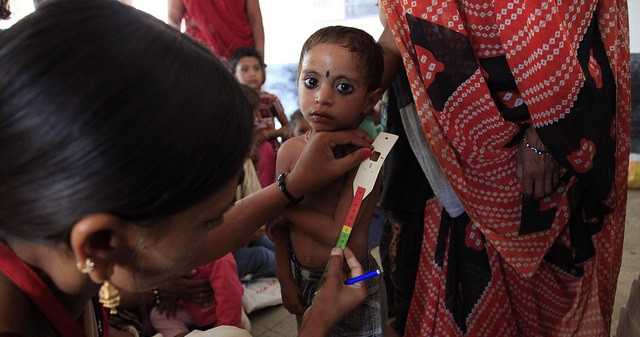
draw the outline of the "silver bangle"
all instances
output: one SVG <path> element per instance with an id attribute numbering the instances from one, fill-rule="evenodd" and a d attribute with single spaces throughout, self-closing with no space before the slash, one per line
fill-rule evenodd
<path id="1" fill-rule="evenodd" d="M 527 138 L 526 135 L 523 139 L 526 146 L 530 149 L 535 153 L 539 155 L 542 155 L 549 154 L 549 151 L 541 150 L 535 147 L 529 143 Z"/>

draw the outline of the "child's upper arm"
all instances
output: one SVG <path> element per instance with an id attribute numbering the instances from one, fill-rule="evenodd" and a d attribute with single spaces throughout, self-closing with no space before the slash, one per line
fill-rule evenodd
<path id="1" fill-rule="evenodd" d="M 278 150 L 276 160 L 276 175 L 279 175 L 281 173 L 289 173 L 294 166 L 304 146 L 303 140 L 299 137 L 304 137 L 302 136 L 292 138 L 284 142 Z"/>

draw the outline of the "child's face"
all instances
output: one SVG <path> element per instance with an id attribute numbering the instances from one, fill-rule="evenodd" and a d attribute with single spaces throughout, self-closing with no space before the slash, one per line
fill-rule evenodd
<path id="1" fill-rule="evenodd" d="M 302 135 L 311 130 L 311 127 L 309 123 L 303 118 L 299 118 L 296 122 L 295 127 L 293 130 L 293 135 L 296 136 Z"/>
<path id="2" fill-rule="evenodd" d="M 298 80 L 298 94 L 301 112 L 314 131 L 330 131 L 357 128 L 364 117 L 377 101 L 374 96 L 377 91 L 368 91 L 366 82 L 362 74 L 358 70 L 360 65 L 356 62 L 353 54 L 347 49 L 335 44 L 323 43 L 311 48 L 301 61 L 300 72 Z"/>
<path id="3" fill-rule="evenodd" d="M 263 80 L 264 70 L 262 66 L 257 58 L 252 56 L 245 56 L 240 58 L 236 66 L 235 75 L 239 82 L 250 87 L 255 90 L 259 90 L 262 84 Z"/>

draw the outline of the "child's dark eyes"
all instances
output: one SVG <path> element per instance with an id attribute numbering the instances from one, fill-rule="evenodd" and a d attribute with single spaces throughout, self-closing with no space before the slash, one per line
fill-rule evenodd
<path id="1" fill-rule="evenodd" d="M 336 89 L 339 93 L 344 94 L 349 94 L 354 91 L 354 87 L 350 84 L 346 83 L 342 82 L 344 83 L 339 83 L 336 85 Z"/>
<path id="2" fill-rule="evenodd" d="M 317 87 L 318 83 L 318 79 L 313 77 L 308 77 L 303 79 L 303 82 L 306 88 L 313 88 Z"/>

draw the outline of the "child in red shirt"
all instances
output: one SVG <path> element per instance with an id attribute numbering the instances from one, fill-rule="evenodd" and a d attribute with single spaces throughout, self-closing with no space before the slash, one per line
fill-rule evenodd
<path id="1" fill-rule="evenodd" d="M 196 279 L 209 278 L 214 295 L 212 301 L 206 306 L 190 301 L 180 300 L 181 309 L 174 312 L 160 312 L 161 303 L 153 309 L 150 315 L 151 323 L 156 331 L 167 337 L 182 336 L 189 332 L 189 327 L 202 328 L 209 328 L 217 326 L 226 325 L 241 327 L 243 288 L 239 281 L 235 262 L 233 254 L 229 253 L 221 258 L 211 263 L 196 268 Z"/>

